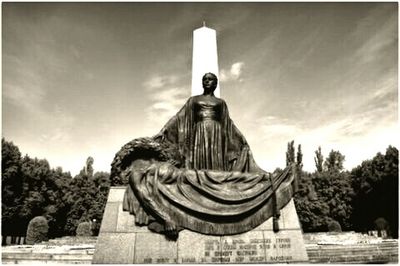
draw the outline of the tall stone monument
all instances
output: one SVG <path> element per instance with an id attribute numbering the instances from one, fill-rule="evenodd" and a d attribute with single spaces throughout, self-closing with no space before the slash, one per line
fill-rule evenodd
<path id="1" fill-rule="evenodd" d="M 192 69 L 192 96 L 199 95 L 203 93 L 202 85 L 200 81 L 205 73 L 210 72 L 214 73 L 217 75 L 219 74 L 217 44 L 216 31 L 212 29 L 205 26 L 205 22 L 203 22 L 203 27 L 197 29 L 193 31 L 193 46 Z M 218 84 L 214 94 L 216 97 L 220 97 L 220 89 Z"/>
<path id="2" fill-rule="evenodd" d="M 112 164 L 111 175 L 112 187 L 109 194 L 97 243 L 93 263 L 103 264 L 162 263 L 282 263 L 307 261 L 307 256 L 298 219 L 292 197 L 296 189 L 296 167 L 293 165 L 286 168 L 279 174 L 273 175 L 260 168 L 254 160 L 249 146 L 245 138 L 230 118 L 227 105 L 224 100 L 215 96 L 219 78 L 203 65 L 193 67 L 193 79 L 198 71 L 208 72 L 197 81 L 202 85 L 202 93 L 194 92 L 178 113 L 168 121 L 158 134 L 150 138 L 135 139 L 124 145 L 116 155 Z M 211 54 L 211 62 L 218 72 L 216 41 L 212 43 L 203 57 Z M 199 49 L 203 49 L 195 38 L 194 42 L 193 63 L 197 64 L 200 54 Z M 200 32 L 204 38 L 212 35 L 213 30 L 203 27 Z"/>

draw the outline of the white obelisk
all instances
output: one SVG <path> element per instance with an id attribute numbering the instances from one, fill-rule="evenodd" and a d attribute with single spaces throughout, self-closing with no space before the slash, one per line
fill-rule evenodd
<path id="1" fill-rule="evenodd" d="M 213 29 L 206 27 L 203 21 L 203 27 L 197 29 L 193 31 L 193 47 L 192 70 L 192 96 L 199 95 L 203 93 L 202 82 L 202 78 L 204 74 L 209 72 L 213 73 L 219 77 L 218 60 L 217 48 L 216 31 Z M 215 97 L 220 97 L 220 90 L 219 83 L 214 93 Z"/>

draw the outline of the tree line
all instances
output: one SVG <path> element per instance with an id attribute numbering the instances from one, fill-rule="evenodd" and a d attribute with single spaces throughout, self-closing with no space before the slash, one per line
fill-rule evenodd
<path id="1" fill-rule="evenodd" d="M 79 224 L 85 222 L 92 222 L 94 234 L 97 234 L 100 226 L 110 185 L 109 174 L 104 172 L 93 172 L 93 159 L 89 157 L 80 173 L 73 178 L 69 172 L 64 172 L 60 167 L 53 169 L 45 159 L 32 158 L 27 155 L 22 156 L 17 146 L 3 138 L 2 143 L 2 236 L 25 236 L 29 222 L 35 217 L 44 216 L 47 220 L 49 228 L 48 237 L 53 238 L 68 235 L 74 235 Z"/>
<path id="2" fill-rule="evenodd" d="M 398 238 L 398 150 L 392 146 L 388 147 L 385 154 L 379 153 L 370 160 L 366 160 L 350 171 L 344 170 L 343 165 L 345 158 L 339 151 L 332 150 L 326 158 L 322 155 L 321 146 L 315 152 L 315 171 L 311 173 L 303 170 L 301 144 L 297 148 L 297 153 L 293 141 L 288 143 L 286 158 L 286 164 L 297 163 L 298 191 L 294 198 L 297 212 L 304 232 L 312 232 L 327 231 L 338 227 L 344 230 L 364 231 L 378 229 L 384 229 L 393 237 Z M 96 220 L 93 224 L 94 235 L 98 234 L 110 186 L 109 172 L 94 172 L 93 166 L 93 158 L 89 157 L 80 173 L 73 178 L 69 172 L 64 172 L 60 167 L 52 169 L 47 161 L 43 159 L 31 158 L 27 155 L 22 156 L 17 146 L 3 138 L 2 143 L 2 236 L 25 236 L 29 221 L 38 216 L 43 216 L 47 219 L 49 228 L 48 237 L 53 238 L 68 235 L 75 235 L 78 225 Z M 278 168 L 275 172 L 283 171 Z"/>
<path id="3" fill-rule="evenodd" d="M 310 173 L 303 170 L 301 145 L 298 145 L 297 153 L 295 157 L 294 141 L 290 141 L 288 145 L 286 156 L 287 164 L 296 163 L 299 182 L 298 191 L 294 199 L 297 212 L 304 232 L 313 232 L 328 231 L 332 227 L 340 230 L 364 232 L 371 230 L 385 230 L 390 237 L 398 238 L 398 151 L 396 147 L 389 146 L 384 154 L 378 153 L 372 159 L 363 161 L 361 164 L 349 171 L 343 169 L 345 158 L 339 151 L 332 150 L 325 159 L 319 146 L 315 153 L 314 159 L 315 165 L 315 171 Z"/>

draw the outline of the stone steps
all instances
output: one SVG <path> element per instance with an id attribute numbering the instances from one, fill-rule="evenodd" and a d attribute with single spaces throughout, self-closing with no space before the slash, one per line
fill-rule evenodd
<path id="1" fill-rule="evenodd" d="M 326 252 L 340 250 L 343 252 L 349 251 L 347 252 L 355 251 L 359 252 L 368 251 L 380 251 L 397 249 L 398 245 L 388 246 L 375 245 L 363 246 L 346 246 L 326 245 L 321 245 L 315 246 L 307 245 L 308 250 L 323 250 Z"/>
<path id="2" fill-rule="evenodd" d="M 91 264 L 92 259 L 95 248 L 95 245 L 88 245 L 66 246 L 54 246 L 39 244 L 41 245 L 27 246 L 29 245 L 17 246 L 10 246 L 2 249 L 2 263 L 7 264 L 19 264 L 23 263 L 36 264 L 56 263 L 69 264 Z"/>
<path id="3" fill-rule="evenodd" d="M 330 252 L 322 249 L 317 251 L 315 251 L 307 249 L 307 253 L 311 256 L 337 256 L 339 255 L 343 256 L 362 255 L 367 255 L 367 256 L 371 254 L 382 255 L 398 255 L 398 252 L 394 249 L 384 251 L 373 249 L 375 250 L 368 250 L 363 251 L 355 250 L 346 251 L 342 250 L 337 250 L 333 252 L 332 251 Z"/>
<path id="4" fill-rule="evenodd" d="M 88 244 L 96 244 L 97 240 L 97 237 L 63 237 L 61 238 L 51 239 L 46 242 L 44 242 L 41 244 L 47 243 L 51 245 L 60 245 L 58 246 L 65 245 L 75 245 L 83 243 Z"/>
<path id="5" fill-rule="evenodd" d="M 309 263 L 393 263 L 398 262 L 398 239 L 385 239 L 378 237 L 352 232 L 333 233 L 325 232 L 319 233 L 307 233 L 303 235 L 306 244 L 306 248 L 309 258 Z"/>
<path id="6" fill-rule="evenodd" d="M 397 240 L 386 243 L 366 244 L 350 245 L 327 245 L 309 244 L 305 246 L 308 254 L 310 263 L 391 263 L 398 262 L 398 244 Z"/>
<path id="7" fill-rule="evenodd" d="M 28 263 L 33 265 L 38 264 L 50 263 L 57 264 L 91 264 L 95 247 L 94 241 L 96 237 L 83 239 L 64 238 L 47 241 L 48 242 L 32 246 L 27 245 L 11 246 L 2 247 L 2 264 L 15 264 Z M 323 244 L 307 241 L 306 248 L 309 259 L 309 263 L 333 263 L 337 264 L 342 263 L 354 264 L 377 263 L 394 263 L 398 262 L 398 240 L 380 239 L 374 238 L 371 243 L 353 244 L 348 245 L 339 243 L 335 244 Z M 65 245 L 62 243 L 68 243 L 71 245 Z"/>
<path id="8" fill-rule="evenodd" d="M 397 263 L 398 259 L 397 255 L 393 257 L 391 256 L 383 256 L 385 257 L 371 255 L 369 256 L 341 256 L 331 257 L 333 256 L 314 258 L 309 258 L 309 263 L 316 263 L 321 264 L 321 263 L 348 264 L 364 264 L 368 263 L 369 264 L 373 263 L 375 264 L 380 263 L 378 264 L 387 263 Z"/>

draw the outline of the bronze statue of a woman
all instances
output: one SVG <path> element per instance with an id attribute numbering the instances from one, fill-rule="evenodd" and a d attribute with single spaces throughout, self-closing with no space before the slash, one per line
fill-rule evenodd
<path id="1" fill-rule="evenodd" d="M 224 100 L 215 97 L 213 93 L 217 85 L 217 77 L 211 73 L 206 73 L 202 79 L 204 91 L 203 95 L 190 97 L 178 113 L 168 121 L 159 133 L 152 138 L 143 138 L 134 140 L 124 146 L 117 154 L 112 164 L 111 180 L 125 180 L 123 184 L 128 184 L 124 199 L 123 209 L 135 215 L 135 222 L 139 225 L 146 225 L 154 231 L 176 236 L 178 231 L 185 228 L 201 233 L 216 235 L 227 235 L 245 232 L 252 229 L 273 216 L 279 218 L 279 209 L 288 203 L 293 194 L 294 170 L 289 166 L 279 175 L 273 176 L 259 168 L 253 158 L 248 144 L 229 116 L 227 105 Z"/>
<path id="2" fill-rule="evenodd" d="M 224 100 L 214 96 L 214 92 L 217 86 L 218 80 L 216 76 L 212 73 L 206 73 L 203 77 L 203 81 L 204 94 L 191 97 L 177 114 L 169 120 L 169 121 L 155 137 L 156 140 L 167 141 L 178 144 L 179 148 L 185 159 L 185 168 L 190 169 L 202 169 L 231 171 L 233 170 L 251 172 L 263 172 L 256 164 L 250 153 L 249 147 L 245 139 L 229 117 L 228 109 Z"/>

